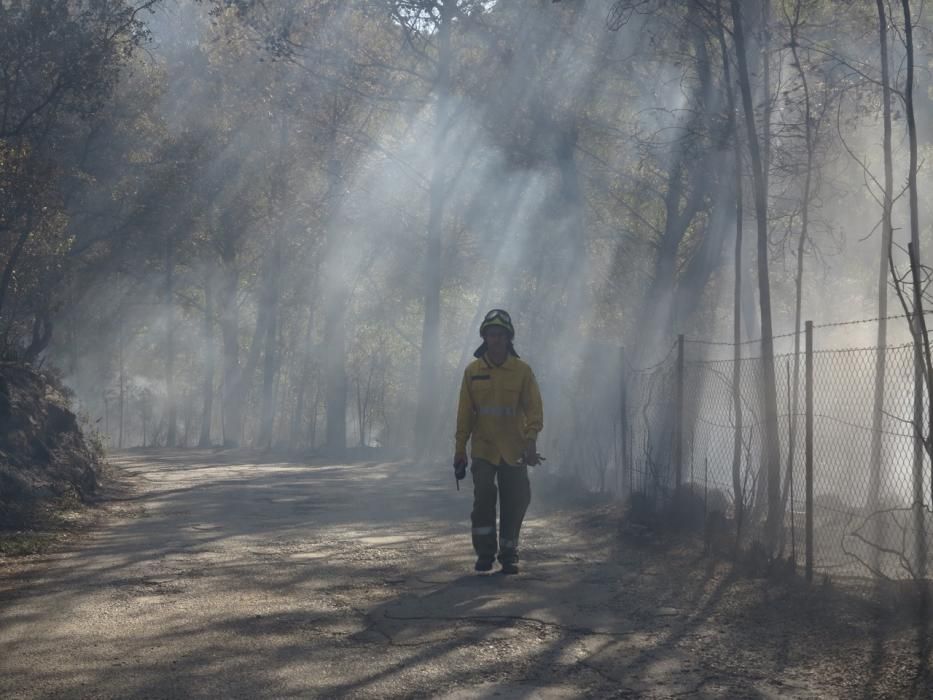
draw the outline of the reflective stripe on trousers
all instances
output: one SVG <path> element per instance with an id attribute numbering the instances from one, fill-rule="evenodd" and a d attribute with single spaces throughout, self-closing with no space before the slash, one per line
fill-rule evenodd
<path id="1" fill-rule="evenodd" d="M 530 500 L 530 487 L 526 466 L 494 465 L 484 460 L 475 459 L 471 468 L 474 484 L 474 504 L 471 516 L 473 545 L 479 558 L 493 559 L 498 552 L 500 562 L 518 562 L 518 547 L 521 525 Z M 499 534 L 501 538 L 497 543 L 496 530 L 496 520 L 497 502 L 500 510 Z"/>

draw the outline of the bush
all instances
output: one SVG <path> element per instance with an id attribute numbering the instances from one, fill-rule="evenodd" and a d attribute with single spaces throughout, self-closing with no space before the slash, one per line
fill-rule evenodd
<path id="1" fill-rule="evenodd" d="M 24 529 L 35 525 L 45 505 L 70 496 L 85 500 L 96 491 L 103 456 L 102 447 L 86 439 L 77 418 L 70 408 L 71 394 L 54 374 L 39 371 L 28 365 L 12 362 L 0 362 L 0 529 Z"/>

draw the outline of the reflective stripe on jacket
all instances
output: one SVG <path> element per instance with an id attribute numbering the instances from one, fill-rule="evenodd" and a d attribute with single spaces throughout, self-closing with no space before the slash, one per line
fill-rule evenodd
<path id="1" fill-rule="evenodd" d="M 456 453 L 465 453 L 467 441 L 472 437 L 471 452 L 473 459 L 482 459 L 497 465 L 503 460 L 508 464 L 517 464 L 528 439 L 536 439 L 543 426 L 543 407 L 539 388 L 533 372 L 527 363 L 510 355 L 501 366 L 496 366 L 485 356 L 470 363 L 464 372 L 459 401 L 456 436 Z"/>

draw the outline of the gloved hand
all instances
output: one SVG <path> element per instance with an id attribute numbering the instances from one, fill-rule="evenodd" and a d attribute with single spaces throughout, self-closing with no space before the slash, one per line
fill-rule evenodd
<path id="1" fill-rule="evenodd" d="M 538 454 L 535 440 L 528 440 L 523 454 L 521 459 L 521 463 L 528 466 L 537 466 L 540 462 L 540 455 Z"/>
<path id="2" fill-rule="evenodd" d="M 465 478 L 468 461 L 466 455 L 455 455 L 453 463 L 455 477 L 458 481 Z"/>

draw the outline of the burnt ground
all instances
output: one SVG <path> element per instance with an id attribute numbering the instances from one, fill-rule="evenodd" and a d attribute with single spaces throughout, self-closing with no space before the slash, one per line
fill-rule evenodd
<path id="1" fill-rule="evenodd" d="M 872 605 L 833 586 L 806 586 L 797 578 L 774 581 L 740 576 L 728 563 L 703 556 L 699 543 L 628 533 L 612 507 L 579 500 L 570 505 L 539 496 L 547 490 L 543 474 L 532 478 L 538 493 L 526 523 L 522 575 L 473 575 L 469 532 L 470 488 L 457 492 L 447 465 L 295 463 L 272 461 L 241 453 L 162 451 L 117 454 L 113 459 L 119 479 L 101 518 L 83 535 L 50 553 L 0 561 L 0 698 L 394 697 L 503 698 L 640 697 L 930 697 L 928 637 L 908 615 Z"/>

